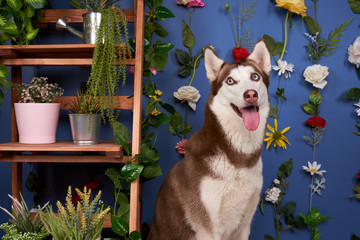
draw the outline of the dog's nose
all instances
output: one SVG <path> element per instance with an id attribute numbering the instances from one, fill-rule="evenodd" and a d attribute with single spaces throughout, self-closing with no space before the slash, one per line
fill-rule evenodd
<path id="1" fill-rule="evenodd" d="M 258 97 L 258 95 L 257 91 L 256 91 L 252 89 L 248 90 L 244 93 L 243 97 L 244 96 L 245 101 L 249 103 L 253 103 L 257 101 Z"/>

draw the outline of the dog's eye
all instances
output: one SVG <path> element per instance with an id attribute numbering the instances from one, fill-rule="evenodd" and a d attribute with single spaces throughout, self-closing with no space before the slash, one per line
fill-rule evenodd
<path id="1" fill-rule="evenodd" d="M 252 80 L 257 81 L 260 79 L 259 75 L 257 73 L 253 73 L 251 76 Z"/>
<path id="2" fill-rule="evenodd" d="M 233 85 L 235 82 L 232 78 L 228 78 L 226 81 L 227 84 L 229 85 Z"/>

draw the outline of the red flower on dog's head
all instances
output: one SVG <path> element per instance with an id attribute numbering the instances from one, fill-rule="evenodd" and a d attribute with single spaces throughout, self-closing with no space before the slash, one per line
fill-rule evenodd
<path id="1" fill-rule="evenodd" d="M 250 55 L 247 50 L 246 48 L 238 47 L 234 47 L 232 51 L 234 61 L 238 61 L 237 62 L 245 59 Z"/>
<path id="2" fill-rule="evenodd" d="M 326 126 L 326 120 L 324 118 L 317 116 L 312 116 L 314 117 L 310 117 L 306 122 L 306 125 L 308 125 L 312 127 L 316 127 L 323 128 Z"/>

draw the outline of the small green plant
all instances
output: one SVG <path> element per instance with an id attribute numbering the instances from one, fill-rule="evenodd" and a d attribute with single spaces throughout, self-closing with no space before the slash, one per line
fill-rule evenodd
<path id="1" fill-rule="evenodd" d="M 8 214 L 11 218 L 8 223 L 4 223 L 0 225 L 0 228 L 4 230 L 6 234 L 4 235 L 2 239 L 7 240 L 41 240 L 48 236 L 46 229 L 43 225 L 40 220 L 39 213 L 37 213 L 32 219 L 30 216 L 30 212 L 22 196 L 21 197 L 21 202 L 18 201 L 18 199 L 10 195 L 7 195 L 13 200 L 12 209 L 12 213 L 11 213 L 1 206 L 0 208 Z M 40 211 L 47 206 L 47 204 L 39 210 Z"/>
<path id="2" fill-rule="evenodd" d="M 54 213 L 51 206 L 47 207 L 44 211 L 40 211 L 40 215 L 41 219 L 44 223 L 44 225 L 47 230 L 52 236 L 54 240 L 62 240 L 66 239 L 79 240 L 93 240 L 99 238 L 108 215 L 110 208 L 100 209 L 97 205 L 100 200 L 101 194 L 101 190 L 91 201 L 91 189 L 87 190 L 85 186 L 83 192 L 76 188 L 75 189 L 81 200 L 77 203 L 76 207 L 71 200 L 72 197 L 71 186 L 69 186 L 66 198 L 66 203 L 65 208 L 58 200 L 57 204 L 58 210 L 58 214 Z"/>
<path id="3" fill-rule="evenodd" d="M 95 102 L 99 102 L 100 106 L 100 110 L 104 122 L 106 122 L 105 115 L 112 125 L 120 112 L 114 109 L 114 96 L 117 96 L 119 91 L 119 82 L 121 82 L 125 85 L 126 77 L 126 58 L 131 55 L 130 48 L 127 47 L 128 39 L 127 23 L 125 14 L 119 8 L 115 7 L 116 8 L 104 9 L 101 10 L 101 22 L 98 31 L 95 49 L 93 55 L 93 63 L 91 69 L 91 73 L 87 83 L 88 90 L 88 94 Z M 122 29 L 124 29 L 124 34 L 122 33 Z"/>
<path id="4" fill-rule="evenodd" d="M 121 1 L 119 0 L 70 0 L 71 5 L 75 8 L 78 9 L 86 9 L 90 12 L 99 12 L 103 9 L 105 9 L 109 8 L 114 4 L 117 2 Z"/>
<path id="5" fill-rule="evenodd" d="M 99 104 L 93 100 L 94 99 L 85 92 L 77 91 L 74 97 L 72 102 L 71 109 L 77 114 L 97 114 L 99 111 Z M 71 112 L 73 111 L 68 110 Z"/>

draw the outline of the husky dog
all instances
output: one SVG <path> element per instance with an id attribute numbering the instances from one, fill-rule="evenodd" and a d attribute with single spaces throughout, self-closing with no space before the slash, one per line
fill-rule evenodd
<path id="1" fill-rule="evenodd" d="M 218 57 L 212 47 L 205 47 L 204 52 L 204 59 L 207 76 L 211 84 L 211 90 L 206 103 L 205 118 L 203 127 L 193 134 L 186 145 L 186 153 L 184 159 L 176 164 L 169 172 L 157 196 L 154 219 L 151 228 L 148 240 L 247 240 L 250 233 L 250 225 L 258 203 L 263 181 L 261 153 L 269 111 L 269 103 L 268 90 L 271 67 L 270 55 L 264 40 L 259 40 L 246 60 L 238 63 L 228 64 Z"/>

